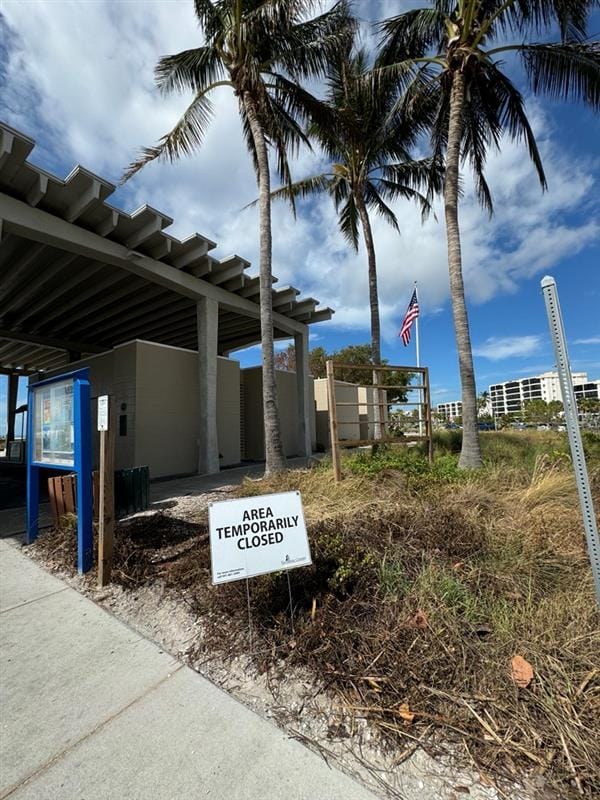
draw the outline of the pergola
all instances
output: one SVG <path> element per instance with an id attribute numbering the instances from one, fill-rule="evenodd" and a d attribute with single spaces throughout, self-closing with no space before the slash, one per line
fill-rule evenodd
<path id="1" fill-rule="evenodd" d="M 83 356 L 102 352 L 136 338 L 199 351 L 201 439 L 206 443 L 199 460 L 199 472 L 218 472 L 218 449 L 216 439 L 216 357 L 260 341 L 259 279 L 246 274 L 250 263 L 236 254 L 220 260 L 209 255 L 216 243 L 197 233 L 181 241 L 164 231 L 174 220 L 147 205 L 129 214 L 105 202 L 117 187 L 78 165 L 63 180 L 26 161 L 36 142 L 0 122 L 0 372 L 9 375 L 9 439 L 14 430 L 17 376 L 59 369 Z M 318 309 L 314 298 L 298 298 L 299 291 L 292 286 L 273 290 L 274 334 L 277 339 L 295 337 L 299 414 L 305 452 L 310 453 L 308 362 L 308 324 L 329 319 L 333 312 L 330 308 Z"/>

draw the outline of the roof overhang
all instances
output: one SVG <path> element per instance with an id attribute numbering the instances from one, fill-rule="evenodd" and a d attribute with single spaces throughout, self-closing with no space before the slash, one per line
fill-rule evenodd
<path id="1" fill-rule="evenodd" d="M 219 353 L 225 353 L 260 341 L 259 280 L 246 272 L 250 263 L 237 254 L 220 260 L 209 255 L 216 243 L 198 233 L 180 241 L 163 231 L 173 219 L 146 205 L 129 214 L 105 202 L 116 186 L 77 165 L 63 181 L 27 161 L 35 142 L 0 122 L 0 352 L 0 371 L 27 373 L 59 368 L 80 355 L 100 352 L 136 338 L 193 349 L 197 347 L 196 302 L 206 297 L 219 302 Z M 305 325 L 331 318 L 331 309 L 317 309 L 317 300 L 297 298 L 299 291 L 289 286 L 273 292 L 274 338 L 287 338 L 305 330 Z"/>

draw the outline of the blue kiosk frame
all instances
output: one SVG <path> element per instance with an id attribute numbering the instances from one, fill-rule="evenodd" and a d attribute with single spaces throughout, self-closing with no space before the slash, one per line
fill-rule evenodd
<path id="1" fill-rule="evenodd" d="M 77 473 L 78 557 L 78 569 L 80 573 L 88 572 L 93 566 L 93 533 L 92 529 L 93 515 L 90 400 L 89 369 L 85 368 L 63 374 L 29 385 L 28 390 L 27 451 L 27 517 L 26 540 L 29 545 L 37 538 L 38 530 L 40 479 L 42 470 L 54 469 Z M 57 463 L 45 459 L 36 462 L 36 435 L 37 425 L 36 392 L 54 383 L 72 381 L 73 449 L 72 464 Z"/>

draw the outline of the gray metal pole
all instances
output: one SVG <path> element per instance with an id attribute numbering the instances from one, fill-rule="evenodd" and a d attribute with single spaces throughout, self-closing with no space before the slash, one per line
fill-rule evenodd
<path id="1" fill-rule="evenodd" d="M 587 543 L 598 603 L 600 606 L 600 543 L 582 441 L 567 349 L 566 339 L 555 279 L 547 275 L 541 282 L 555 355 L 563 401 L 565 422 L 567 429 L 582 513 Z"/>

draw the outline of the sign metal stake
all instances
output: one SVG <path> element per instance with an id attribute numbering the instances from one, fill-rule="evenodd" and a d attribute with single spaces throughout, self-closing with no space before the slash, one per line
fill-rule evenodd
<path id="1" fill-rule="evenodd" d="M 600 543 L 582 440 L 579 425 L 577 407 L 570 368 L 564 328 L 555 279 L 547 275 L 541 282 L 555 355 L 563 401 L 565 422 L 567 429 L 586 536 L 589 556 L 595 584 L 597 600 L 600 606 Z"/>
<path id="2" fill-rule="evenodd" d="M 248 622 L 249 634 L 250 644 L 250 648 L 252 648 L 253 637 L 252 634 L 251 606 L 250 601 L 250 597 L 249 578 L 246 578 L 246 588 L 247 600 Z"/>
<path id="3" fill-rule="evenodd" d="M 287 579 L 289 599 L 290 612 L 291 626 L 292 636 L 295 636 L 294 620 L 293 603 L 291 586 L 290 575 L 288 570 L 286 573 Z"/>

